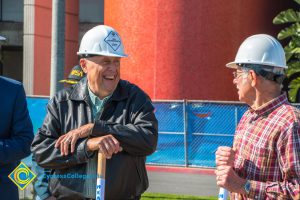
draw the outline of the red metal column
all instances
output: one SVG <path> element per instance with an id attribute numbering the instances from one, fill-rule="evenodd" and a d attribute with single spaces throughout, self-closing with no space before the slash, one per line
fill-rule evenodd
<path id="1" fill-rule="evenodd" d="M 50 72 L 51 62 L 50 64 L 51 56 L 51 28 L 52 6 L 52 1 L 36 0 L 35 3 L 35 26 L 34 49 L 34 95 L 49 95 L 50 91 Z M 76 53 L 78 49 L 78 22 L 79 4 L 78 0 L 73 1 L 66 1 L 66 11 L 65 16 L 66 20 L 65 45 L 65 76 L 67 76 L 70 70 L 77 63 L 77 57 Z"/>

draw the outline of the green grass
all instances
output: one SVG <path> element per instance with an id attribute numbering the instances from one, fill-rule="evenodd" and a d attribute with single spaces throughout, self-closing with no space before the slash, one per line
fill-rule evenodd
<path id="1" fill-rule="evenodd" d="M 217 200 L 217 197 L 208 197 L 204 196 L 200 197 L 195 196 L 179 195 L 169 194 L 151 193 L 144 193 L 142 196 L 141 200 Z M 29 198 L 21 199 L 19 200 L 33 200 Z"/>
<path id="2" fill-rule="evenodd" d="M 217 200 L 217 197 L 204 197 L 206 196 L 199 197 L 193 196 L 179 195 L 169 194 L 151 193 L 144 193 L 142 196 L 141 200 Z"/>

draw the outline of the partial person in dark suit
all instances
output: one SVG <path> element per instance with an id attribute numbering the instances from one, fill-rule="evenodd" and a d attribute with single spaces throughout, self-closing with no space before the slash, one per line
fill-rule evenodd
<path id="1" fill-rule="evenodd" d="M 1 93 L 0 104 L 0 196 L 1 200 L 15 200 L 19 199 L 18 194 L 18 187 L 7 177 L 19 164 L 22 159 L 30 155 L 30 146 L 34 136 L 32 123 L 28 112 L 25 93 L 24 89 L 21 83 L 17 81 L 7 78 L 0 76 L 0 89 Z"/>

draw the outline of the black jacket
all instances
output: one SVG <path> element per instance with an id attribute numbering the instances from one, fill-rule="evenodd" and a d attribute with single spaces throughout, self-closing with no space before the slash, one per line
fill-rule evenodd
<path id="1" fill-rule="evenodd" d="M 87 89 L 87 80 L 85 78 L 77 84 L 60 92 L 51 99 L 47 107 L 47 115 L 32 144 L 32 150 L 36 160 L 39 165 L 45 168 L 53 169 L 53 174 L 62 176 L 50 179 L 50 191 L 59 199 L 80 199 L 84 198 L 83 193 L 84 179 L 78 178 L 66 178 L 62 175 L 73 174 L 86 174 L 86 161 L 90 158 L 86 151 L 86 144 L 87 138 L 82 139 L 77 141 L 75 153 L 64 156 L 60 156 L 60 150 L 54 147 L 56 140 L 62 135 L 74 129 L 91 122 L 94 122 L 94 127 L 89 137 L 96 137 L 111 134 L 119 141 L 124 151 L 112 156 L 112 158 L 107 160 L 106 174 L 105 199 L 128 199 L 141 194 L 148 188 L 148 179 L 145 167 L 145 157 L 155 151 L 157 143 L 158 132 L 157 120 L 154 114 L 154 108 L 150 99 L 143 91 L 136 86 L 124 80 L 120 80 L 118 85 L 112 96 L 106 104 L 98 120 L 93 120 Z"/>

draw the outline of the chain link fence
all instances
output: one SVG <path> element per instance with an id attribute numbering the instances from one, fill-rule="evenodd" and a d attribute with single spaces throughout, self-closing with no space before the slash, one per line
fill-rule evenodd
<path id="1" fill-rule="evenodd" d="M 215 167 L 215 152 L 218 146 L 232 146 L 234 133 L 237 125 L 244 112 L 248 109 L 248 105 L 238 102 L 213 101 L 181 100 L 170 101 L 168 100 L 157 100 L 152 102 L 155 108 L 155 114 L 158 120 L 159 136 L 157 148 L 155 153 L 147 157 L 147 164 L 158 165 L 183 166 L 202 167 L 207 167 L 211 168 Z M 27 99 L 29 112 L 33 123 L 35 134 L 42 123 L 46 113 L 46 105 L 48 101 L 48 97 L 28 97 Z M 27 165 L 31 166 L 31 156 L 24 160 Z M 300 107 L 299 103 L 294 105 Z"/>
<path id="2" fill-rule="evenodd" d="M 235 130 L 239 121 L 244 113 L 249 108 L 246 104 L 238 102 L 212 101 L 154 101 L 155 113 L 159 123 L 159 136 L 157 149 L 155 153 L 147 157 L 147 164 L 156 165 L 161 165 L 214 168 L 215 166 L 215 152 L 219 146 L 232 146 Z M 300 108 L 300 104 L 293 104 L 298 108 Z"/>
<path id="3" fill-rule="evenodd" d="M 156 152 L 147 158 L 147 164 L 180 166 L 205 167 L 215 167 L 215 152 L 218 146 L 232 146 L 234 132 L 241 117 L 248 107 L 244 104 L 236 102 L 190 101 L 154 101 L 155 113 L 159 123 L 159 135 L 158 144 Z"/>

